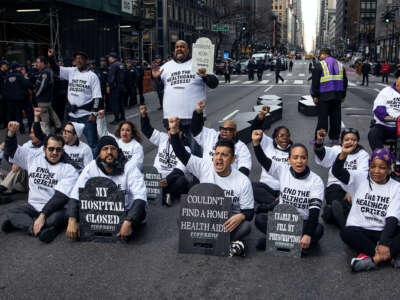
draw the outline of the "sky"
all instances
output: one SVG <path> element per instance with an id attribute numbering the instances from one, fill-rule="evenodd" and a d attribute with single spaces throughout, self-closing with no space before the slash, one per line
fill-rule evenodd
<path id="1" fill-rule="evenodd" d="M 305 51 L 310 53 L 313 49 L 312 50 L 313 44 L 313 37 L 315 40 L 316 31 L 317 11 L 319 0 L 301 0 L 302 12 L 302 16 L 304 24 L 304 43 Z"/>

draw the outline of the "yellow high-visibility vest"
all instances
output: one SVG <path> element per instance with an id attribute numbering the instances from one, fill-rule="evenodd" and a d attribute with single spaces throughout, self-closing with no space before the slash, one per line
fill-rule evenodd
<path id="1" fill-rule="evenodd" d="M 334 80 L 343 80 L 343 66 L 341 62 L 337 61 L 338 65 L 339 73 L 338 75 L 332 75 L 329 73 L 329 69 L 326 62 L 325 61 L 321 61 L 321 65 L 323 69 L 323 75 L 320 80 L 321 83 Z"/>

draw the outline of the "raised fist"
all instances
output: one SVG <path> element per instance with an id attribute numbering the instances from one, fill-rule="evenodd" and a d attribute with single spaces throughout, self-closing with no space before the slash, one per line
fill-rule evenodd
<path id="1" fill-rule="evenodd" d="M 147 115 L 147 107 L 145 105 L 141 105 L 139 109 L 140 111 L 141 116 L 144 117 Z"/>
<path id="2" fill-rule="evenodd" d="M 50 57 L 54 55 L 54 50 L 52 49 L 48 49 L 48 57 Z"/>
<path id="3" fill-rule="evenodd" d="M 34 116 L 36 117 L 40 117 L 41 112 L 41 108 L 37 107 L 35 107 L 34 110 Z"/>
<path id="4" fill-rule="evenodd" d="M 206 101 L 204 100 L 199 101 L 196 105 L 196 112 L 200 114 L 201 113 L 202 113 L 205 107 L 206 103 Z"/>
<path id="5" fill-rule="evenodd" d="M 261 130 L 253 130 L 252 133 L 252 137 L 253 145 L 255 146 L 259 145 L 261 139 L 263 134 L 263 131 Z"/>
<path id="6" fill-rule="evenodd" d="M 315 141 L 319 144 L 323 143 L 324 140 L 327 134 L 325 129 L 319 129 L 318 131 L 317 129 L 317 133 L 316 135 L 317 141 Z"/>
<path id="7" fill-rule="evenodd" d="M 8 134 L 10 137 L 14 135 L 18 130 L 20 125 L 19 122 L 15 121 L 10 121 L 8 124 Z"/>
<path id="8" fill-rule="evenodd" d="M 270 111 L 270 107 L 268 106 L 263 106 L 259 114 L 259 118 L 262 119 L 263 119 L 265 115 L 267 115 Z"/>
<path id="9" fill-rule="evenodd" d="M 98 117 L 98 119 L 104 119 L 105 115 L 105 114 L 104 110 L 99 110 L 97 115 Z"/>
<path id="10" fill-rule="evenodd" d="M 172 134 L 174 134 L 178 133 L 179 129 L 179 118 L 177 117 L 173 117 L 168 119 L 169 127 L 170 130 Z"/>

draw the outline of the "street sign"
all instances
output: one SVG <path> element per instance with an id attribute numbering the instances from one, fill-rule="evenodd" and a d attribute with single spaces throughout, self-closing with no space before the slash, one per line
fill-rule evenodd
<path id="1" fill-rule="evenodd" d="M 229 57 L 229 52 L 224 52 L 224 59 L 228 59 Z"/>
<path id="2" fill-rule="evenodd" d="M 229 25 L 212 25 L 212 31 L 229 31 L 230 29 Z"/>

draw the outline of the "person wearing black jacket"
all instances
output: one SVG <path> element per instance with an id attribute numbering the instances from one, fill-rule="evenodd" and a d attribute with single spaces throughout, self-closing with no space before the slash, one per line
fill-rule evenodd
<path id="1" fill-rule="evenodd" d="M 41 125 L 45 134 L 50 134 L 50 119 L 54 124 L 57 132 L 61 130 L 61 124 L 60 120 L 55 112 L 51 106 L 53 98 L 54 78 L 53 74 L 47 66 L 49 61 L 43 56 L 41 56 L 36 59 L 36 66 L 39 71 L 35 85 L 35 99 L 39 108 L 41 108 Z"/>
<path id="2" fill-rule="evenodd" d="M 157 94 L 159 101 L 160 106 L 158 109 L 158 110 L 162 110 L 163 109 L 164 89 L 164 85 L 162 81 L 156 80 L 153 77 L 152 72 L 151 74 L 151 78 L 153 82 L 153 86 Z M 152 68 L 158 68 L 162 67 L 163 63 L 160 56 L 158 55 L 157 54 L 153 63 Z"/>
<path id="3" fill-rule="evenodd" d="M 126 95 L 125 104 L 130 108 L 136 105 L 137 105 L 137 89 L 138 75 L 137 71 L 133 65 L 132 66 L 132 62 L 131 58 L 126 60 L 125 81 L 125 87 L 127 91 Z"/>
<path id="4" fill-rule="evenodd" d="M 88 180 L 93 177 L 105 177 L 115 182 L 125 194 L 125 217 L 118 236 L 123 240 L 130 240 L 139 229 L 146 217 L 147 199 L 146 188 L 143 176 L 137 167 L 135 163 L 128 162 L 114 137 L 108 136 L 104 136 L 99 140 L 97 157 L 84 168 L 72 190 L 67 210 L 68 221 L 68 225 L 66 233 L 67 237 L 74 240 L 79 238 L 80 234 L 79 227 L 79 189 L 83 188 Z"/>
<path id="5" fill-rule="evenodd" d="M 67 98 L 68 90 L 68 81 L 66 80 L 61 80 L 58 75 L 54 75 L 54 93 L 53 91 L 54 96 L 52 102 L 52 107 L 54 107 L 54 109 L 60 121 L 62 122 L 67 118 L 66 114 L 66 110 L 65 108 L 68 101 L 68 96 Z M 64 62 L 62 60 L 58 60 L 58 65 L 63 67 L 64 66 Z"/>
<path id="6" fill-rule="evenodd" d="M 224 224 L 225 230 L 231 233 L 231 255 L 235 255 L 234 247 L 239 246 L 244 253 L 244 245 L 242 242 L 243 238 L 249 234 L 251 230 L 250 222 L 253 218 L 254 214 L 254 201 L 251 183 L 247 176 L 232 167 L 235 157 L 235 146 L 233 140 L 220 140 L 216 143 L 212 167 L 208 160 L 192 155 L 186 151 L 179 134 L 179 119 L 176 117 L 169 119 L 169 124 L 172 148 L 179 159 L 187 168 L 191 173 L 199 179 L 200 183 L 212 183 L 221 187 L 224 191 L 226 195 L 232 198 L 232 215 Z"/>
<path id="7" fill-rule="evenodd" d="M 120 63 L 117 59 L 118 58 L 117 53 L 113 52 L 109 54 L 108 59 L 110 64 L 107 85 L 107 92 L 110 96 L 110 101 L 112 109 L 114 115 L 114 119 L 110 124 L 115 125 L 121 121 L 125 120 L 125 110 L 123 100 L 124 91 L 125 83 L 125 74 L 124 65 Z"/>
<path id="8" fill-rule="evenodd" d="M 259 59 L 256 64 L 257 73 L 257 77 L 258 81 L 261 81 L 262 79 L 263 74 L 264 70 L 264 61 L 260 59 Z"/>
<path id="9" fill-rule="evenodd" d="M 33 89 L 33 86 L 29 80 L 24 77 L 20 70 L 21 65 L 17 64 L 13 64 L 11 67 L 11 72 L 5 77 L 2 94 L 4 98 L 7 102 L 7 106 L 8 120 L 13 121 L 18 121 L 21 125 L 19 129 L 21 133 L 24 133 L 25 131 L 22 120 L 22 110 L 28 111 L 32 111 L 32 109 L 28 107 L 31 103 L 27 101 L 26 95 L 29 89 Z M 30 120 L 31 125 L 33 120 Z"/>
<path id="10" fill-rule="evenodd" d="M 278 84 L 280 79 L 281 80 L 283 84 L 284 80 L 280 74 L 280 73 L 282 69 L 282 63 L 280 58 L 278 57 L 277 59 L 276 57 L 275 74 L 276 84 Z"/>
<path id="11" fill-rule="evenodd" d="M 68 156 L 64 153 L 63 148 L 64 144 L 62 138 L 54 135 L 50 135 L 45 139 L 44 144 L 43 151 L 36 151 L 26 148 L 18 146 L 15 134 L 19 127 L 19 123 L 13 121 L 8 124 L 8 134 L 6 138 L 5 155 L 9 157 L 9 161 L 28 171 L 29 179 L 29 186 L 28 203 L 14 208 L 7 213 L 7 217 L 2 226 L 2 230 L 7 233 L 16 230 L 21 230 L 32 236 L 38 237 L 43 242 L 50 243 L 65 225 L 65 211 L 64 206 L 67 204 L 71 190 L 78 177 L 77 169 L 71 164 Z"/>
<path id="12" fill-rule="evenodd" d="M 304 220 L 302 237 L 300 241 L 300 247 L 303 254 L 307 254 L 309 248 L 315 246 L 322 236 L 324 231 L 323 227 L 318 221 L 320 211 L 324 195 L 324 184 L 321 178 L 309 169 L 307 165 L 308 159 L 308 153 L 306 147 L 301 144 L 293 144 L 290 149 L 288 159 L 290 165 L 282 165 L 277 163 L 266 156 L 261 146 L 261 140 L 263 136 L 262 130 L 254 130 L 252 133 L 252 139 L 254 148 L 254 152 L 258 161 L 266 172 L 267 172 L 279 181 L 280 189 L 279 204 L 287 204 L 295 207 L 300 215 L 302 215 Z M 262 233 L 266 234 L 268 221 L 268 214 L 257 214 L 255 221 L 255 225 Z M 266 238 L 261 238 L 258 243 L 257 248 L 261 250 L 266 248 Z"/>
<path id="13" fill-rule="evenodd" d="M 371 70 L 371 66 L 368 59 L 363 63 L 363 64 L 361 69 L 363 78 L 362 80 L 362 84 L 361 85 L 363 86 L 366 80 L 366 86 L 370 85 L 369 84 L 369 74 Z"/>
<path id="14" fill-rule="evenodd" d="M 254 79 L 254 72 L 256 68 L 256 63 L 255 65 L 254 60 L 255 59 L 251 58 L 248 63 L 247 67 L 248 73 L 248 79 L 249 81 L 253 81 Z"/>
<path id="15" fill-rule="evenodd" d="M 376 149 L 372 154 L 370 158 L 369 170 L 361 172 L 347 171 L 344 166 L 347 156 L 355 150 L 351 147 L 347 148 L 344 145 L 340 154 L 338 155 L 332 168 L 332 174 L 341 182 L 343 187 L 352 197 L 352 204 L 350 212 L 346 222 L 346 226 L 342 229 L 340 234 L 343 242 L 356 251 L 358 255 L 351 260 L 351 269 L 356 272 L 376 269 L 379 263 L 391 260 L 395 268 L 400 268 L 400 232 L 399 228 L 400 212 L 400 183 L 390 178 L 392 162 L 391 153 L 386 149 Z"/>
<path id="16" fill-rule="evenodd" d="M 138 78 L 137 82 L 137 86 L 139 94 L 140 100 L 140 105 L 144 105 L 145 103 L 145 99 L 143 93 L 143 88 L 144 72 L 144 68 L 142 64 L 139 61 L 137 57 L 135 57 L 133 61 L 133 65 L 137 72 Z"/>
<path id="17" fill-rule="evenodd" d="M 1 61 L 0 62 L 0 129 L 3 129 L 7 127 L 7 103 L 3 93 L 3 89 L 4 81 L 7 75 L 8 71 L 8 62 L 3 60 Z"/>
<path id="18" fill-rule="evenodd" d="M 109 69 L 107 65 L 107 59 L 104 57 L 100 57 L 99 62 L 99 66 L 96 71 L 100 80 L 101 90 L 103 97 L 103 98 L 105 105 L 105 109 L 107 113 L 111 112 L 111 107 L 109 98 L 109 94 L 107 94 L 107 84 Z"/>

